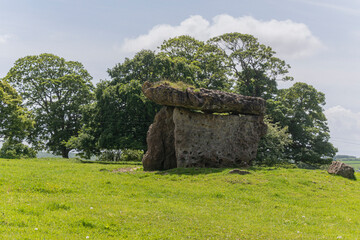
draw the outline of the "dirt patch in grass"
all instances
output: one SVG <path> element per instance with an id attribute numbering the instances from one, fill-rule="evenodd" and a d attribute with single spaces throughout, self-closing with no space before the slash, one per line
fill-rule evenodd
<path id="1" fill-rule="evenodd" d="M 112 171 L 112 172 L 117 173 L 133 172 L 137 170 L 138 169 L 140 168 L 138 167 L 127 167 L 125 168 L 120 168 L 113 170 Z"/>

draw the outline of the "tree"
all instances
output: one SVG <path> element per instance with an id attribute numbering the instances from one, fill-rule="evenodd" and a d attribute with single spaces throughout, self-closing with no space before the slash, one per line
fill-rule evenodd
<path id="1" fill-rule="evenodd" d="M 189 36 L 185 35 L 173 38 L 166 41 L 159 47 L 161 51 L 160 55 L 166 56 L 169 60 L 177 63 L 181 62 L 188 68 L 184 67 L 182 68 L 192 69 L 192 74 L 188 74 L 177 80 L 179 80 L 194 85 L 197 87 L 229 91 L 232 85 L 232 81 L 227 77 L 228 71 L 226 62 L 227 60 L 222 53 L 221 49 L 216 46 L 195 39 Z M 175 81 L 178 79 L 173 79 L 171 80 Z M 181 69 L 179 69 L 182 73 Z"/>
<path id="2" fill-rule="evenodd" d="M 0 79 L 0 138 L 3 138 L 15 141 L 20 141 L 26 137 L 33 124 L 30 113 L 26 109 L 22 107 L 22 100 L 20 96 L 15 89 L 10 86 L 6 81 Z"/>
<path id="3" fill-rule="evenodd" d="M 141 92 L 141 85 L 146 81 L 154 82 L 159 80 L 180 81 L 200 87 L 236 92 L 241 94 L 265 98 L 268 102 L 269 125 L 269 133 L 260 144 L 258 159 L 262 158 L 268 162 L 274 162 L 277 157 L 282 159 L 301 158 L 307 158 L 311 161 L 317 161 L 327 156 L 331 156 L 335 150 L 329 142 L 329 135 L 325 117 L 322 112 L 322 105 L 326 103 L 320 97 L 314 100 L 316 105 L 303 107 L 296 105 L 303 94 L 309 94 L 302 86 L 298 90 L 297 84 L 289 90 L 278 90 L 277 85 L 278 80 L 288 81 L 294 79 L 288 75 L 290 66 L 275 56 L 275 52 L 269 47 L 259 43 L 256 38 L 250 35 L 237 33 L 228 33 L 203 42 L 189 36 L 181 36 L 169 39 L 160 46 L 158 53 L 148 50 L 139 51 L 132 59 L 126 58 L 124 62 L 108 70 L 111 80 L 102 82 L 97 86 L 95 103 L 87 108 L 88 112 L 85 116 L 83 128 L 78 138 L 73 138 L 70 142 L 87 154 L 96 154 L 105 149 L 133 148 L 146 150 L 146 132 L 160 106 L 148 101 Z M 303 132 L 295 127 L 295 122 L 304 120 L 298 117 L 302 110 L 306 113 L 313 109 L 318 109 L 320 114 L 312 116 L 310 122 L 301 122 L 302 126 L 307 131 Z M 297 92 L 293 100 L 287 99 L 288 92 Z M 296 117 L 292 119 L 292 111 L 297 112 Z M 318 94 L 315 89 L 309 91 L 315 91 L 314 96 Z"/>
<path id="4" fill-rule="evenodd" d="M 146 143 L 146 134 L 149 126 L 152 122 L 156 113 L 162 107 L 146 99 L 141 90 L 142 84 L 146 81 L 159 81 L 163 75 L 164 69 L 167 65 L 152 51 L 145 50 L 136 54 L 133 59 L 127 59 L 121 64 L 117 64 L 114 68 L 107 70 L 112 80 L 108 81 L 103 81 L 98 84 L 95 91 L 95 97 L 96 101 L 85 109 L 83 122 L 83 126 L 78 137 L 73 137 L 68 144 L 82 152 L 88 159 L 92 154 L 99 155 L 102 150 L 131 149 L 145 150 L 147 146 Z"/>
<path id="5" fill-rule="evenodd" d="M 227 33 L 220 36 L 210 39 L 208 43 L 218 47 L 222 52 L 222 54 L 227 60 L 226 64 L 230 71 L 229 77 L 233 78 L 236 84 L 236 91 L 240 94 L 268 99 L 272 97 L 277 90 L 277 80 L 282 80 L 284 81 L 293 80 L 293 78 L 287 75 L 290 66 L 280 59 L 275 57 L 275 52 L 268 46 L 259 43 L 255 37 L 251 35 L 238 33 Z"/>
<path id="6" fill-rule="evenodd" d="M 279 90 L 278 96 L 273 100 L 268 101 L 267 105 L 275 121 L 280 123 L 283 127 L 287 126 L 290 134 L 291 134 L 292 143 L 287 147 L 285 151 L 289 159 L 312 163 L 320 162 L 327 158 L 332 158 L 335 154 L 337 150 L 329 141 L 330 137 L 329 130 L 323 107 L 325 104 L 325 95 L 317 90 L 312 86 L 305 83 L 298 82 L 288 89 Z"/>
<path id="7" fill-rule="evenodd" d="M 288 126 L 281 127 L 279 123 L 274 123 L 269 117 L 265 117 L 264 121 L 267 125 L 267 134 L 260 140 L 256 159 L 257 164 L 272 165 L 279 163 L 287 162 L 290 160 L 287 155 L 285 151 L 288 146 L 292 143 L 291 136 L 288 131 Z"/>
<path id="8" fill-rule="evenodd" d="M 21 142 L 16 141 L 8 139 L 3 143 L 3 144 L 1 148 L 0 149 L 0 158 L 14 159 L 19 158 L 35 158 L 37 153 L 35 150 L 26 145 Z"/>
<path id="9" fill-rule="evenodd" d="M 31 134 L 29 141 L 39 149 L 47 149 L 56 154 L 61 154 L 64 158 L 68 158 L 68 154 L 70 150 L 66 145 L 71 136 L 76 136 L 81 127 L 80 120 L 82 116 L 81 109 L 82 106 L 90 103 L 93 98 L 92 91 L 93 87 L 91 83 L 92 78 L 80 62 L 68 61 L 52 54 L 42 54 L 37 56 L 28 56 L 17 60 L 4 79 L 13 85 L 20 94 L 24 100 L 24 104 L 31 110 L 35 118 L 35 127 Z"/>

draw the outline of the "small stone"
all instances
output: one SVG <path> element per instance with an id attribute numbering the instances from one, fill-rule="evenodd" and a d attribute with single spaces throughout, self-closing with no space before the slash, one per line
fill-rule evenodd
<path id="1" fill-rule="evenodd" d="M 339 175 L 346 178 L 351 179 L 355 179 L 354 170 L 352 167 L 342 162 L 337 161 L 333 161 L 331 165 L 330 165 L 328 169 L 328 173 L 331 174 Z"/>

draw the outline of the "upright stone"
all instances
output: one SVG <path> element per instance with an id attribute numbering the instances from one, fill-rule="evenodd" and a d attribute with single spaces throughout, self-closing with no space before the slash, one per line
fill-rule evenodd
<path id="1" fill-rule="evenodd" d="M 174 141 L 174 128 L 175 128 L 173 120 L 173 107 L 163 107 L 156 115 L 153 124 L 149 128 L 147 135 L 147 141 L 148 149 L 144 156 L 142 161 L 143 165 L 145 171 L 161 170 L 165 170 L 177 167 L 175 152 Z"/>
<path id="2" fill-rule="evenodd" d="M 175 148 L 177 163 L 177 167 L 232 167 L 249 166 L 252 160 L 256 157 L 258 145 L 261 136 L 265 135 L 267 127 L 263 122 L 263 116 L 243 115 L 221 115 L 197 113 L 181 108 L 174 108 L 173 118 L 175 127 L 174 138 L 175 136 Z"/>

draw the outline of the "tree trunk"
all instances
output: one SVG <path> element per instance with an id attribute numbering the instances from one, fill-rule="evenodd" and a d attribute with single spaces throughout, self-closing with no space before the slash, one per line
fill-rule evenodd
<path id="1" fill-rule="evenodd" d="M 62 151 L 62 157 L 65 158 L 69 158 L 69 154 L 70 150 L 66 148 L 63 148 Z"/>

